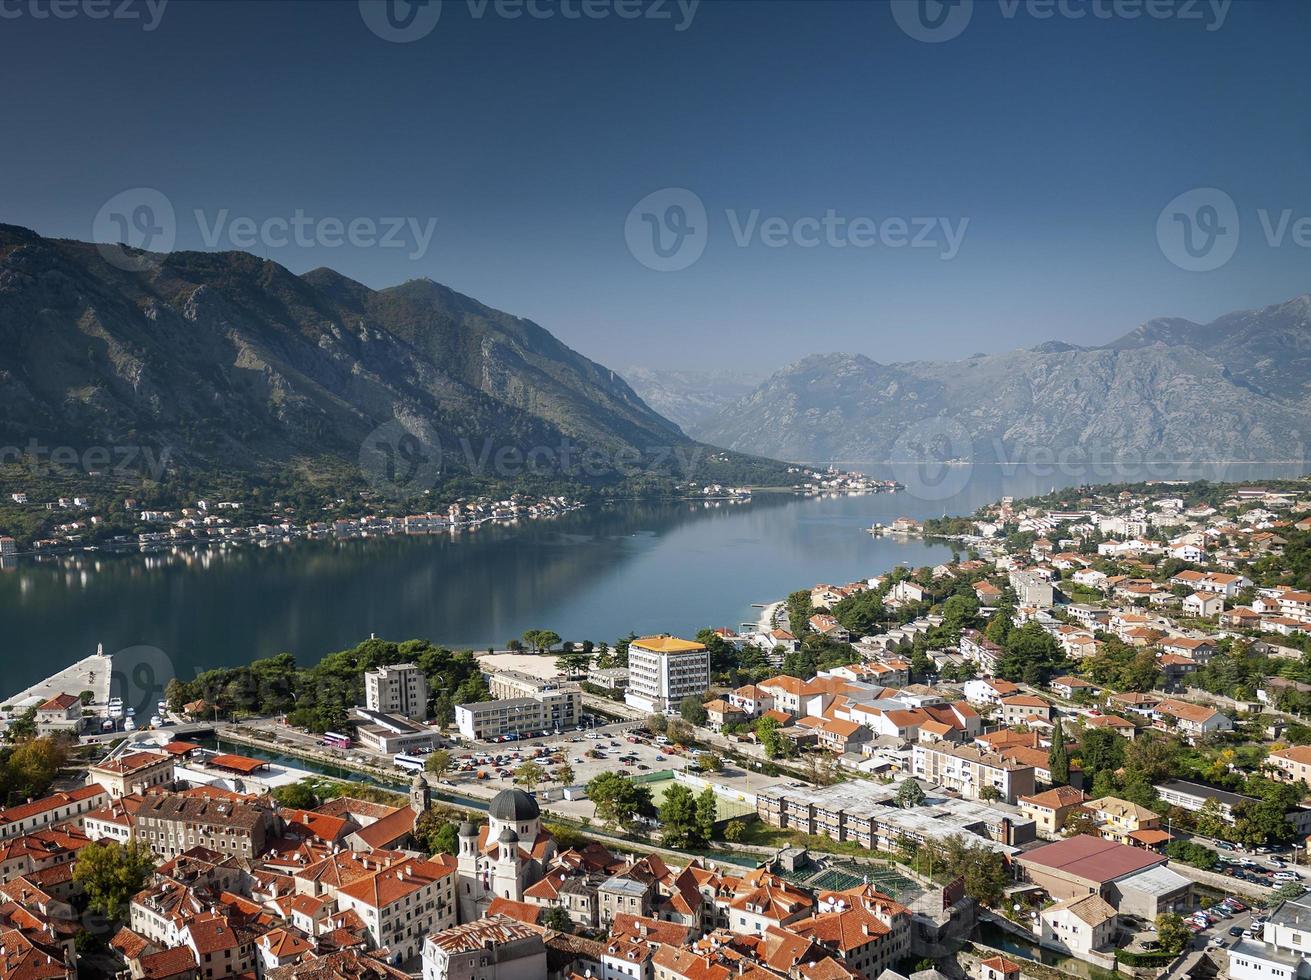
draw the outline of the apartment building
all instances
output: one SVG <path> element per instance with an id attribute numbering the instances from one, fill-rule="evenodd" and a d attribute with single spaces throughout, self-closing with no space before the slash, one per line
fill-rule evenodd
<path id="1" fill-rule="evenodd" d="M 654 713 L 672 714 L 677 712 L 680 702 L 686 697 L 702 697 L 709 688 L 709 653 L 704 645 L 664 634 L 633 640 L 629 647 L 629 684 L 625 696 L 626 704 Z"/>
<path id="2" fill-rule="evenodd" d="M 493 698 L 508 700 L 527 698 L 539 701 L 543 707 L 543 717 L 554 723 L 542 727 L 559 728 L 577 726 L 581 713 L 582 694 L 579 685 L 554 679 L 545 679 L 518 671 L 503 671 L 493 674 L 489 679 L 489 689 Z"/>
<path id="3" fill-rule="evenodd" d="M 420 722 L 427 718 L 428 687 L 425 675 L 417 665 L 411 662 L 380 667 L 365 673 L 365 688 L 366 706 L 369 710 L 386 714 L 400 715 Z"/>
<path id="4" fill-rule="evenodd" d="M 530 693 L 488 701 L 456 705 L 456 725 L 463 736 L 471 739 L 487 741 L 509 734 L 518 735 L 576 727 L 581 716 L 581 690 L 577 685 L 534 679 L 536 684 L 501 682 L 497 687 L 502 692 L 516 690 Z"/>
<path id="5" fill-rule="evenodd" d="M 205 847 L 220 854 L 250 859 L 263 854 L 277 829 L 275 816 L 269 807 L 237 800 L 185 796 L 169 793 L 152 793 L 144 796 L 132 816 L 133 837 L 145 842 L 151 851 L 167 860 L 194 847 Z"/>
<path id="6" fill-rule="evenodd" d="M 106 805 L 110 800 L 106 790 L 98 784 L 91 784 L 68 792 L 60 792 L 41 799 L 0 809 L 0 840 L 6 840 L 25 835 L 37 830 L 56 825 L 71 824 L 81 829 L 85 815 Z"/>
<path id="7" fill-rule="evenodd" d="M 403 961 L 422 954 L 427 936 L 455 925 L 457 918 L 455 895 L 456 865 L 453 858 L 437 857 L 431 860 L 408 857 L 394 862 L 380 861 L 377 870 L 337 889 L 338 909 L 343 912 L 353 911 L 364 925 L 374 948 L 386 948 Z"/>
<path id="8" fill-rule="evenodd" d="M 917 743 L 912 749 L 912 772 L 916 777 L 958 792 L 968 799 L 981 800 L 992 794 L 987 791 L 989 787 L 996 791 L 996 798 L 1009 804 L 1015 804 L 1020 796 L 1032 796 L 1036 790 L 1035 767 L 1006 759 L 1000 754 L 987 751 L 972 745 L 957 745 L 941 742 L 932 744 Z"/>
<path id="9" fill-rule="evenodd" d="M 423 980 L 525 980 L 548 976 L 546 950 L 541 931 L 502 914 L 495 914 L 482 919 L 445 929 L 427 936 L 423 946 Z"/>

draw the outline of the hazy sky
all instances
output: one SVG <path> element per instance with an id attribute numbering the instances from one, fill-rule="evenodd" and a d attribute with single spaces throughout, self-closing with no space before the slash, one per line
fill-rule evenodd
<path id="1" fill-rule="evenodd" d="M 853 350 L 883 361 L 961 356 L 1057 339 L 1100 344 L 1156 314 L 1205 318 L 1311 291 L 1311 191 L 1309 4 L 1195 0 L 978 0 L 955 7 L 868 3 L 702 2 L 697 9 L 632 0 L 538 0 L 535 6 L 445 0 L 434 26 L 433 9 L 337 2 L 262 3 L 64 0 L 56 18 L 49 0 L 0 0 L 0 220 L 83 240 L 121 220 L 142 233 L 173 233 L 176 248 L 232 247 L 252 238 L 253 250 L 300 272 L 326 264 L 375 287 L 425 275 L 543 325 L 585 354 L 613 366 L 776 368 L 811 351 Z M 352 243 L 333 247 L 339 223 L 355 226 Z M 399 43 L 378 36 L 391 30 L 425 36 Z"/>

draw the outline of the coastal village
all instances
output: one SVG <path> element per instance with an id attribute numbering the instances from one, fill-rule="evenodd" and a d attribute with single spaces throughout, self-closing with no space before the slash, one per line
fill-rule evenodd
<path id="1" fill-rule="evenodd" d="M 125 695 L 131 665 L 96 662 L 6 703 L 5 808 L 0 811 L 0 976 L 174 978 L 636 978 L 640 980 L 911 980 L 1137 976 L 1292 980 L 1311 963 L 1311 886 L 1304 870 L 1311 823 L 1311 488 L 1160 484 L 1060 491 L 1032 501 L 1003 500 L 968 518 L 894 522 L 891 532 L 948 540 L 958 553 L 934 568 L 875 570 L 860 582 L 805 584 L 742 626 L 578 644 L 541 629 L 484 656 L 372 639 L 308 672 L 267 660 Z"/>

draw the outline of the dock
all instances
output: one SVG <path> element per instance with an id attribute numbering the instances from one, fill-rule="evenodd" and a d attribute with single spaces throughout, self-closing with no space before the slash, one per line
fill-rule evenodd
<path id="1" fill-rule="evenodd" d="M 92 691 L 94 695 L 93 703 L 104 705 L 109 697 L 112 669 L 112 657 L 99 650 L 93 654 L 52 675 L 44 680 L 3 700 L 0 704 L 0 711 L 6 714 L 16 714 L 62 693 L 79 695 L 84 691 Z"/>

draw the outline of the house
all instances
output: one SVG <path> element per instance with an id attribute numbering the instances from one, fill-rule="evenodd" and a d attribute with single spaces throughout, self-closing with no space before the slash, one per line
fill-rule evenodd
<path id="1" fill-rule="evenodd" d="M 1015 762 L 998 753 L 988 751 L 972 745 L 934 744 L 917 743 L 913 746 L 912 772 L 916 777 L 955 791 L 967 799 L 980 800 L 995 794 L 998 799 L 1013 805 L 1021 795 L 1033 795 L 1037 787 L 1034 766 Z"/>
<path id="2" fill-rule="evenodd" d="M 1099 695 L 1102 691 L 1098 686 L 1081 678 L 1070 675 L 1062 675 L 1051 680 L 1048 685 L 1054 694 L 1065 699 L 1073 699 L 1078 692 L 1093 696 Z"/>
<path id="3" fill-rule="evenodd" d="M 1134 803 L 1113 797 L 1104 797 L 1088 802 L 1085 806 L 1097 823 L 1098 830 L 1102 837 L 1123 844 L 1146 843 L 1132 835 L 1141 831 L 1158 830 L 1162 819 L 1160 814 Z"/>
<path id="4" fill-rule="evenodd" d="M 1182 605 L 1182 611 L 1187 615 L 1200 618 L 1208 618 L 1220 615 L 1224 610 L 1224 596 L 1215 593 L 1196 592 L 1184 598 Z"/>
<path id="5" fill-rule="evenodd" d="M 1159 643 L 1160 650 L 1164 653 L 1187 657 L 1198 663 L 1205 663 L 1216 651 L 1216 646 L 1214 641 L 1208 638 L 1180 637 L 1167 637 Z"/>
<path id="6" fill-rule="evenodd" d="M 1058 786 L 1044 792 L 1020 797 L 1018 803 L 1022 813 L 1027 817 L 1033 820 L 1040 835 L 1051 838 L 1057 836 L 1064 826 L 1066 819 L 1081 808 L 1085 797 L 1084 791 L 1068 786 Z"/>
<path id="7" fill-rule="evenodd" d="M 156 787 L 170 786 L 175 780 L 175 766 L 173 758 L 166 754 L 143 751 L 137 751 L 104 760 L 89 767 L 87 771 L 87 785 L 97 784 L 103 787 L 112 799 L 120 799 L 125 796 L 146 792 Z"/>
<path id="8" fill-rule="evenodd" d="M 1022 725 L 1034 720 L 1051 721 L 1051 705 L 1041 698 L 1032 695 L 1016 694 L 1001 699 L 1001 723 L 1007 726 Z"/>
<path id="9" fill-rule="evenodd" d="M 744 719 L 752 719 L 774 707 L 774 700 L 773 696 L 756 685 L 745 685 L 730 692 L 726 698 L 730 705 L 742 713 Z"/>
<path id="10" fill-rule="evenodd" d="M 1290 782 L 1302 781 L 1311 786 L 1311 746 L 1294 746 L 1287 748 L 1269 752 L 1267 764 L 1273 769 L 1275 778 Z"/>
<path id="11" fill-rule="evenodd" d="M 1189 738 L 1193 738 L 1233 729 L 1232 719 L 1213 708 L 1172 699 L 1166 699 L 1159 702 L 1155 709 L 1159 718 L 1168 724 L 1172 722 L 1175 729 Z"/>
<path id="12" fill-rule="evenodd" d="M 966 700 L 972 704 L 985 705 L 1000 705 L 1003 699 L 1020 693 L 1020 688 L 1014 683 L 998 679 L 975 679 L 966 682 L 962 689 Z"/>
<path id="13" fill-rule="evenodd" d="M 1043 910 L 1041 914 L 1041 940 L 1044 945 L 1078 956 L 1086 956 L 1093 952 L 1112 948 L 1116 939 L 1117 912 L 1101 895 L 1091 894 L 1060 902 Z"/>
<path id="14" fill-rule="evenodd" d="M 742 710 L 734 706 L 726 700 L 717 698 L 707 702 L 703 706 L 707 714 L 706 726 L 714 731 L 721 731 L 725 725 L 744 720 L 746 716 Z"/>
<path id="15" fill-rule="evenodd" d="M 851 721 L 836 719 L 824 719 L 816 729 L 819 745 L 827 750 L 840 754 L 859 751 L 860 744 L 872 740 L 872 732 L 864 726 Z"/>
<path id="16" fill-rule="evenodd" d="M 998 955 L 980 961 L 978 980 L 1020 980 L 1022 974 L 1020 965 L 1004 956 Z"/>
<path id="17" fill-rule="evenodd" d="M 83 728 L 83 705 L 80 697 L 66 693 L 62 693 L 43 702 L 36 707 L 35 721 L 37 736 L 43 737 L 55 734 L 78 735 Z"/>
<path id="18" fill-rule="evenodd" d="M 1083 719 L 1083 724 L 1086 729 L 1110 730 L 1129 739 L 1134 739 L 1137 730 L 1135 725 L 1130 721 L 1118 715 L 1095 715 Z"/>

